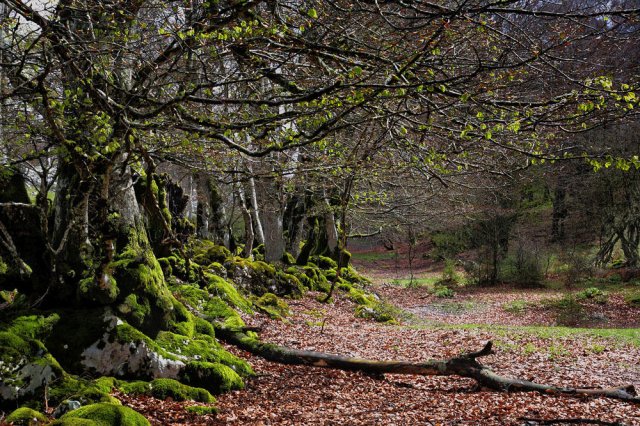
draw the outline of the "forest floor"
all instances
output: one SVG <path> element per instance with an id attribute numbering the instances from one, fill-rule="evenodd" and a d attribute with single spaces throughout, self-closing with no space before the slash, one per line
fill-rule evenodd
<path id="1" fill-rule="evenodd" d="M 438 299 L 424 286 L 407 287 L 394 277 L 398 271 L 371 268 L 365 261 L 358 269 L 374 279 L 370 289 L 396 308 L 401 320 L 399 324 L 383 324 L 354 317 L 354 304 L 339 296 L 332 305 L 319 303 L 313 291 L 300 300 L 288 301 L 293 314 L 284 321 L 276 321 L 260 316 L 246 318 L 248 325 L 260 327 L 262 340 L 296 348 L 381 360 L 422 360 L 451 357 L 467 351 L 479 350 L 489 339 L 494 342 L 496 353 L 481 360 L 500 374 L 553 385 L 573 387 L 611 387 L 631 384 L 640 389 L 640 308 L 629 306 L 620 292 L 612 292 L 604 303 L 586 301 L 580 314 L 587 325 L 601 328 L 572 328 L 555 326 L 562 313 L 554 308 L 553 300 L 560 300 L 564 293 L 557 289 L 514 290 L 506 288 L 480 289 L 457 289 L 454 298 Z M 198 416 L 184 412 L 185 403 L 124 396 L 123 401 L 148 417 L 153 424 L 317 425 L 537 425 L 552 419 L 578 419 L 597 420 L 602 424 L 640 425 L 640 406 L 603 398 L 579 398 L 532 393 L 502 393 L 476 388 L 474 381 L 456 377 L 422 377 L 403 375 L 385 375 L 382 379 L 355 372 L 276 364 L 231 347 L 231 351 L 249 361 L 258 375 L 242 390 L 218 396 L 219 414 Z M 416 275 L 427 282 L 436 274 L 423 264 Z"/>

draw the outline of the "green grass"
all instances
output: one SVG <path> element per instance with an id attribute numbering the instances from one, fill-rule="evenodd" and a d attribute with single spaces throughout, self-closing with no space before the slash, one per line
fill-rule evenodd
<path id="1" fill-rule="evenodd" d="M 532 326 L 520 326 L 516 327 L 500 326 L 476 326 L 475 327 L 489 329 L 501 335 L 511 336 L 513 333 L 535 335 L 542 338 L 566 338 L 593 337 L 597 338 L 610 339 L 618 343 L 629 343 L 640 348 L 640 328 L 626 329 L 604 329 L 582 328 L 562 327 Z"/>
<path id="2" fill-rule="evenodd" d="M 585 337 L 605 339 L 617 344 L 630 344 L 640 348 L 640 328 L 618 329 L 579 328 L 556 326 L 514 326 L 479 324 L 446 324 L 423 321 L 423 324 L 417 324 L 406 326 L 415 329 L 444 329 L 449 330 L 454 329 L 483 331 L 492 333 L 499 337 L 508 337 L 511 339 L 532 336 L 546 339 L 569 338 L 580 338 Z"/>
<path id="3" fill-rule="evenodd" d="M 395 279 L 391 281 L 391 284 L 403 287 L 422 287 L 433 288 L 440 279 L 440 276 L 432 276 L 428 277 L 414 277 L 413 280 L 407 278 Z"/>
<path id="4" fill-rule="evenodd" d="M 512 300 L 514 301 L 504 303 L 502 306 L 502 309 L 507 312 L 515 314 L 522 314 L 526 311 L 529 306 L 529 302 L 522 300 Z"/>
<path id="5" fill-rule="evenodd" d="M 395 259 L 397 253 L 390 251 L 385 252 L 370 252 L 352 253 L 352 260 L 356 260 L 368 262 L 372 262 L 382 260 L 388 260 Z"/>

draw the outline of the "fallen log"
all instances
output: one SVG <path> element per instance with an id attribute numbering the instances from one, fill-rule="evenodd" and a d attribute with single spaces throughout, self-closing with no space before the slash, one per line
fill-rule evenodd
<path id="1" fill-rule="evenodd" d="M 233 330 L 214 323 L 217 336 L 228 343 L 270 361 L 284 364 L 312 366 L 362 372 L 372 374 L 403 374 L 429 376 L 458 376 L 474 379 L 480 387 L 502 392 L 528 392 L 533 391 L 548 394 L 566 395 L 584 397 L 605 397 L 640 404 L 640 399 L 632 385 L 608 389 L 557 387 L 499 375 L 480 363 L 477 359 L 494 353 L 491 341 L 487 342 L 481 350 L 467 353 L 452 358 L 439 360 L 430 360 L 423 362 L 395 361 L 380 361 L 356 358 L 313 351 L 300 350 L 263 342 L 254 334 L 247 333 L 243 330 Z"/>

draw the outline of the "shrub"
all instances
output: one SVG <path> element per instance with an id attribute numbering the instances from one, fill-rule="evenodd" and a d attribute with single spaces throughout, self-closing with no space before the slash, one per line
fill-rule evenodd
<path id="1" fill-rule="evenodd" d="M 453 298 L 455 295 L 454 291 L 448 287 L 444 286 L 439 286 L 434 289 L 434 293 L 433 294 L 438 298 Z"/>
<path id="2" fill-rule="evenodd" d="M 607 295 L 601 290 L 595 287 L 590 287 L 579 292 L 575 297 L 579 300 L 592 300 L 598 303 L 606 303 L 607 299 Z"/>
<path id="3" fill-rule="evenodd" d="M 549 264 L 550 258 L 538 249 L 529 247 L 524 242 L 520 242 L 514 254 L 505 259 L 502 266 L 502 280 L 514 283 L 520 287 L 540 286 L 544 280 L 545 272 Z"/>
<path id="4" fill-rule="evenodd" d="M 457 284 L 460 282 L 461 278 L 456 271 L 455 266 L 455 261 L 451 259 L 445 259 L 445 265 L 439 282 L 445 284 Z"/>

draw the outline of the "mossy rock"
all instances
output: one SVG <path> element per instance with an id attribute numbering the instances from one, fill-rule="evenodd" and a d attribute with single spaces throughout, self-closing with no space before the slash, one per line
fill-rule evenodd
<path id="1" fill-rule="evenodd" d="M 235 257 L 227 260 L 225 267 L 235 283 L 246 292 L 260 296 L 268 292 L 283 296 L 299 297 L 303 294 L 304 289 L 299 280 L 293 275 L 288 274 L 281 269 L 267 263 L 260 261 L 253 261 L 239 257 Z"/>
<path id="2" fill-rule="evenodd" d="M 79 377 L 66 374 L 61 380 L 51 383 L 48 393 L 49 403 L 52 405 L 58 405 L 65 400 L 73 399 L 78 401 L 83 404 L 98 403 L 102 402 L 107 403 L 120 404 L 119 400 L 108 394 L 112 390 L 103 382 L 97 384 L 94 382 L 79 378 Z"/>
<path id="3" fill-rule="evenodd" d="M 15 318 L 0 328 L 0 376 L 0 404 L 28 398 L 38 399 L 46 384 L 59 380 L 65 373 L 57 361 L 47 350 L 41 340 L 49 334 L 52 327 L 60 318 L 56 315 L 45 316 L 30 315 Z"/>
<path id="4" fill-rule="evenodd" d="M 26 425 L 30 426 L 40 424 L 46 424 L 49 420 L 47 416 L 37 411 L 27 407 L 21 407 L 9 414 L 4 420 L 7 423 L 12 423 L 15 425 Z"/>
<path id="5" fill-rule="evenodd" d="M 221 277 L 210 273 L 204 273 L 205 277 L 207 280 L 207 291 L 213 296 L 217 296 L 228 302 L 233 306 L 241 310 L 246 313 L 252 313 L 251 304 L 244 296 L 243 297 L 233 284 Z"/>
<path id="6" fill-rule="evenodd" d="M 330 284 L 323 270 L 319 268 L 314 264 L 309 264 L 303 267 L 304 274 L 309 280 L 308 288 L 315 291 L 319 291 L 328 292 L 330 288 Z"/>
<path id="7" fill-rule="evenodd" d="M 266 293 L 258 298 L 254 299 L 254 304 L 273 319 L 282 319 L 282 318 L 290 315 L 290 311 L 289 307 L 285 301 L 279 298 L 273 293 Z"/>
<path id="8" fill-rule="evenodd" d="M 215 363 L 221 363 L 230 367 L 243 376 L 253 375 L 253 371 L 248 363 L 225 350 L 214 337 L 207 335 L 198 335 L 194 338 L 190 338 L 170 332 L 161 332 L 156 339 L 156 343 L 165 349 L 171 352 L 190 359 Z"/>
<path id="9" fill-rule="evenodd" d="M 151 393 L 151 383 L 144 381 L 133 381 L 129 382 L 123 381 L 118 381 L 117 386 L 118 384 L 118 390 L 126 394 L 132 394 L 137 395 L 141 394 L 150 395 Z"/>
<path id="10" fill-rule="evenodd" d="M 181 279 L 181 280 L 190 282 L 197 281 L 200 274 L 201 266 L 194 262 L 188 262 L 183 258 L 177 254 L 173 254 L 173 255 L 157 259 L 166 278 L 167 277 L 173 275 Z"/>
<path id="11" fill-rule="evenodd" d="M 66 312 L 46 343 L 51 349 L 53 354 L 63 360 L 65 369 L 71 373 L 78 374 L 89 373 L 99 375 L 113 376 L 119 378 L 148 378 L 157 377 L 162 371 L 164 375 L 177 374 L 184 364 L 179 356 L 164 349 L 150 337 L 113 314 L 109 309 Z"/>
<path id="12" fill-rule="evenodd" d="M 217 245 L 211 241 L 205 240 L 194 241 L 189 247 L 189 249 L 193 254 L 193 261 L 204 267 L 215 262 L 222 264 L 227 258 L 232 256 L 230 250 L 223 246 Z"/>
<path id="13" fill-rule="evenodd" d="M 319 268 L 326 270 L 333 269 L 337 268 L 337 262 L 333 259 L 329 257 L 319 255 L 321 256 L 313 256 L 311 259 L 312 262 L 316 264 Z"/>
<path id="14" fill-rule="evenodd" d="M 105 403 L 98 403 L 85 406 L 67 413 L 52 425 L 71 426 L 90 424 L 96 426 L 150 426 L 149 421 L 139 413 L 132 409 L 124 406 Z M 76 420 L 87 420 L 93 423 L 79 422 Z"/>
<path id="15" fill-rule="evenodd" d="M 174 379 L 163 378 L 153 380 L 150 384 L 151 389 L 150 393 L 154 398 L 162 399 L 171 398 L 176 401 L 182 401 L 191 400 L 206 403 L 214 403 L 215 399 L 208 390 L 198 387 L 193 387 L 182 383 Z"/>
<path id="16" fill-rule="evenodd" d="M 97 426 L 102 425 L 94 420 L 85 419 L 81 418 L 67 418 L 65 419 L 59 419 L 49 425 L 52 426 Z"/>
<path id="17" fill-rule="evenodd" d="M 180 374 L 180 379 L 192 386 L 202 387 L 216 394 L 223 393 L 232 390 L 244 389 L 244 383 L 242 379 L 234 369 L 220 363 L 194 361 L 187 364 Z"/>
<path id="18" fill-rule="evenodd" d="M 229 283 L 218 277 L 211 276 L 211 281 L 210 290 L 203 290 L 194 285 L 182 285 L 174 287 L 173 290 L 176 296 L 211 320 L 222 322 L 229 327 L 243 327 L 244 323 L 238 313 L 231 306 L 239 305 L 241 310 L 248 312 L 254 312 L 251 308 L 251 303 L 245 298 Z M 202 319 L 196 319 L 196 328 L 200 327 L 201 329 L 211 331 L 210 325 L 204 324 Z"/>

